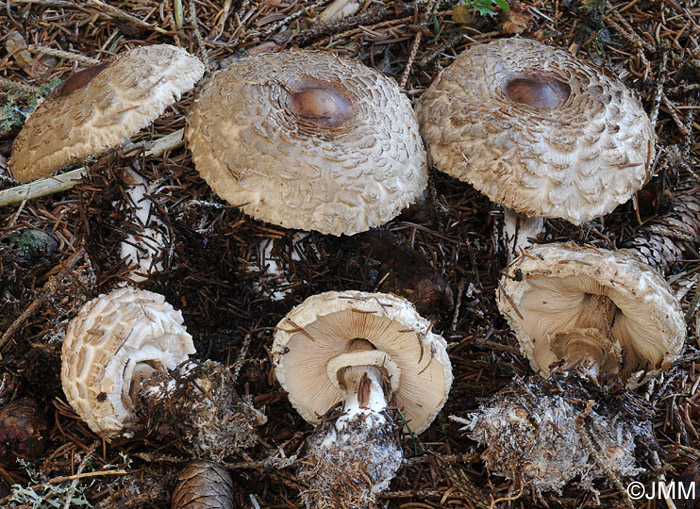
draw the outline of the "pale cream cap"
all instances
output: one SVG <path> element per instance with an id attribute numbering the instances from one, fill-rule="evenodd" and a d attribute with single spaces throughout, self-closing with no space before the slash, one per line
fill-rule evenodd
<path id="1" fill-rule="evenodd" d="M 361 358 L 363 365 L 372 365 L 385 369 L 397 405 L 412 431 L 420 433 L 430 425 L 446 401 L 452 381 L 452 369 L 446 350 L 446 342 L 442 337 L 431 332 L 431 323 L 420 317 L 411 303 L 402 298 L 388 294 L 346 291 L 324 293 L 310 297 L 294 309 L 278 324 L 272 351 L 275 374 L 282 387 L 289 393 L 290 402 L 304 419 L 313 424 L 318 424 L 325 413 L 345 398 L 345 393 L 338 380 L 339 363 L 345 362 L 345 366 L 358 365 L 356 360 Z M 376 349 L 360 352 L 357 356 L 349 354 L 354 341 L 360 339 L 370 342 Z"/>
<path id="2" fill-rule="evenodd" d="M 442 71 L 417 102 L 416 110 L 423 136 L 436 168 L 472 185 L 495 202 L 517 212 L 532 216 L 567 219 L 575 225 L 604 215 L 626 201 L 648 181 L 655 152 L 655 134 L 649 119 L 636 95 L 618 79 L 562 50 L 532 40 L 511 38 L 471 46 Z"/>

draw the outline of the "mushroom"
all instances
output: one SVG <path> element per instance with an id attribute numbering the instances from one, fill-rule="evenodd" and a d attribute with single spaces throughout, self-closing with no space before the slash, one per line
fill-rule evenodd
<path id="1" fill-rule="evenodd" d="M 15 140 L 9 164 L 16 179 L 23 182 L 49 175 L 64 165 L 81 161 L 92 154 L 99 155 L 145 127 L 163 113 L 165 109 L 179 99 L 182 93 L 191 89 L 204 73 L 204 65 L 184 49 L 169 45 L 152 45 L 131 50 L 119 56 L 111 62 L 105 62 L 74 74 L 48 96 L 30 116 Z"/>
<path id="2" fill-rule="evenodd" d="M 162 295 L 143 290 L 122 288 L 88 302 L 69 323 L 62 347 L 61 378 L 64 392 L 70 405 L 94 432 L 110 437 L 118 435 L 124 427 L 130 425 L 134 415 L 134 397 L 140 381 L 151 376 L 158 370 L 173 370 L 189 360 L 189 356 L 196 352 L 190 335 L 183 324 L 182 314 L 167 303 Z"/>
<path id="3" fill-rule="evenodd" d="M 577 225 L 610 212 L 618 205 L 627 201 L 650 178 L 649 163 L 655 155 L 655 133 L 641 103 L 623 83 L 565 51 L 531 40 L 510 38 L 472 46 L 456 58 L 434 81 L 417 102 L 416 110 L 422 133 L 436 168 L 470 184 L 506 209 L 506 226 L 516 238 L 516 244 L 527 245 L 516 231 L 514 213 L 529 216 L 527 235 L 534 235 L 542 225 L 542 218 L 563 218 Z"/>
<path id="4" fill-rule="evenodd" d="M 184 439 L 191 454 L 219 461 L 240 449 L 254 444 L 253 427 L 263 423 L 266 418 L 250 402 L 237 395 L 233 388 L 235 380 L 225 367 L 213 361 L 198 363 L 188 359 L 195 351 L 191 337 L 184 328 L 182 314 L 165 301 L 163 296 L 152 292 L 130 288 L 122 288 L 88 302 L 69 323 L 63 344 L 61 378 L 64 392 L 71 406 L 93 431 L 107 438 L 114 438 L 120 434 L 131 435 L 137 426 L 145 422 L 150 429 L 169 430 L 176 436 Z"/>
<path id="5" fill-rule="evenodd" d="M 187 116 L 186 136 L 197 170 L 218 195 L 251 216 L 285 227 L 338 235 L 352 235 L 388 221 L 417 199 L 427 184 L 426 156 L 411 105 L 393 80 L 359 62 L 316 51 L 284 51 L 277 53 L 266 53 L 236 61 L 227 69 L 216 74 L 204 85 L 194 106 Z"/>
<path id="6" fill-rule="evenodd" d="M 315 425 L 322 423 L 325 414 L 339 403 L 343 402 L 343 411 L 335 422 L 325 422 L 317 428 L 309 443 L 309 455 L 299 471 L 299 478 L 305 480 L 310 488 L 302 494 L 308 507 L 337 507 L 339 500 L 351 507 L 369 505 L 386 488 L 401 464 L 402 452 L 396 435 L 400 424 L 395 408 L 399 409 L 407 429 L 420 433 L 427 429 L 444 404 L 452 381 L 452 374 L 444 339 L 431 332 L 431 324 L 419 316 L 411 304 L 402 298 L 388 294 L 348 291 L 328 292 L 310 297 L 279 322 L 272 351 L 275 374 L 297 412 L 308 422 Z"/>
<path id="7" fill-rule="evenodd" d="M 617 477 L 627 478 L 644 471 L 636 462 L 635 451 L 638 441 L 647 453 L 658 448 L 653 432 L 653 407 L 649 402 L 629 391 L 612 391 L 586 384 L 584 380 L 558 372 L 549 378 L 531 377 L 516 380 L 493 396 L 467 419 L 451 416 L 452 419 L 467 425 L 463 430 L 470 430 L 469 437 L 487 446 L 482 456 L 489 471 L 513 480 L 514 489 L 532 489 L 536 492 L 553 491 L 560 493 L 567 484 L 575 479 L 582 489 L 597 493 L 593 482 L 599 480 L 611 480 Z"/>
<path id="8" fill-rule="evenodd" d="M 679 304 L 668 284 L 655 270 L 640 261 L 634 252 L 626 250 L 608 251 L 582 247 L 569 243 L 533 246 L 509 266 L 501 281 L 497 304 L 519 339 L 522 351 L 535 369 L 547 377 L 556 363 L 563 363 L 562 369 L 576 368 L 594 379 L 616 378 L 632 386 L 636 385 L 661 368 L 668 365 L 681 354 L 686 334 L 685 321 Z"/>

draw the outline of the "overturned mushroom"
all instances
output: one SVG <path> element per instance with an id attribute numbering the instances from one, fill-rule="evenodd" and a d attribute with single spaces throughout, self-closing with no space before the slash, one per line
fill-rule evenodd
<path id="1" fill-rule="evenodd" d="M 98 155 L 117 145 L 146 126 L 162 114 L 165 109 L 179 99 L 181 94 L 191 89 L 204 73 L 204 65 L 184 49 L 169 45 L 154 45 L 134 49 L 118 56 L 114 61 L 100 64 L 77 73 L 52 92 L 27 120 L 24 127 L 15 139 L 9 164 L 16 179 L 23 182 L 49 175 L 64 165 L 81 161 L 93 154 Z"/>
<path id="2" fill-rule="evenodd" d="M 307 482 L 308 488 L 302 495 L 308 507 L 334 507 L 341 501 L 349 506 L 367 506 L 388 485 L 401 464 L 403 454 L 396 435 L 402 424 L 393 408 L 399 409 L 407 428 L 419 434 L 428 427 L 444 404 L 452 381 L 451 368 L 443 339 L 430 331 L 431 324 L 420 317 L 408 301 L 388 294 L 349 291 L 325 293 L 311 297 L 295 308 L 278 324 L 272 352 L 276 377 L 289 396 L 290 402 L 305 420 L 313 424 L 320 424 L 324 415 L 339 403 L 343 402 L 343 412 L 335 422 L 322 423 L 309 441 L 309 453 L 298 475 Z"/>
<path id="3" fill-rule="evenodd" d="M 253 217 L 289 228 L 318 231 L 325 234 L 350 235 L 384 223 L 416 200 L 428 183 L 426 157 L 412 108 L 393 80 L 359 62 L 316 51 L 286 51 L 278 53 L 267 53 L 235 61 L 227 70 L 217 73 L 202 89 L 196 104 L 188 115 L 186 135 L 197 170 L 218 195 Z"/>
<path id="4" fill-rule="evenodd" d="M 188 359 L 195 351 L 191 337 L 186 331 L 181 314 L 165 301 L 163 296 L 149 291 L 123 288 L 88 302 L 68 325 L 62 349 L 61 381 L 68 402 L 93 431 L 111 439 L 122 433 L 128 435 L 145 422 L 152 429 L 167 428 L 188 442 L 188 448 L 195 456 L 218 460 L 255 443 L 253 428 L 266 420 L 248 401 L 241 399 L 233 389 L 234 381 L 223 366 L 211 361 L 198 364 Z"/>
<path id="5" fill-rule="evenodd" d="M 502 279 L 498 296 L 498 306 L 515 332 L 523 352 L 536 370 L 547 376 L 555 363 L 563 363 L 563 369 L 576 368 L 588 373 L 593 379 L 614 378 L 633 386 L 678 357 L 683 347 L 686 333 L 685 321 L 680 307 L 669 286 L 657 272 L 638 260 L 633 252 L 624 250 L 608 251 L 579 247 L 573 244 L 549 244 L 530 247 L 520 258 L 510 265 Z"/>
<path id="6" fill-rule="evenodd" d="M 467 181 L 493 201 L 506 207 L 507 227 L 514 231 L 515 213 L 533 217 L 526 223 L 530 237 L 541 227 L 541 217 L 566 219 L 576 225 L 606 214 L 630 198 L 650 178 L 649 165 L 655 154 L 655 133 L 641 103 L 623 83 L 564 51 L 532 40 L 513 38 L 474 45 L 461 54 L 434 81 L 418 101 L 416 109 L 422 133 L 437 168 L 461 180 Z"/>
<path id="7" fill-rule="evenodd" d="M 648 452 L 660 449 L 653 435 L 653 405 L 631 392 L 597 387 L 578 377 L 555 372 L 550 378 L 532 377 L 517 380 L 494 395 L 467 419 L 450 417 L 465 424 L 471 438 L 486 446 L 482 456 L 490 472 L 512 479 L 515 492 L 521 487 L 535 492 L 552 491 L 560 493 L 569 482 L 574 482 L 583 489 L 597 494 L 593 481 L 632 477 L 645 470 L 637 464 L 635 450 L 639 445 Z"/>

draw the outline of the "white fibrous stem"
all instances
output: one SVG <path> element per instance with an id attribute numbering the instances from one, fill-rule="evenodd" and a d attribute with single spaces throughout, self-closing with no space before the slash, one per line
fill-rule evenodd
<path id="1" fill-rule="evenodd" d="M 545 230 L 544 225 L 544 219 L 540 217 L 531 217 L 517 213 L 508 208 L 504 207 L 503 243 L 506 248 L 508 259 L 510 261 L 519 256 L 521 251 L 533 245 L 530 239 L 534 239 Z"/>
<path id="2" fill-rule="evenodd" d="M 348 389 L 348 394 L 344 404 L 344 413 L 336 420 L 335 427 L 338 432 L 345 433 L 352 433 L 352 428 L 360 419 L 369 427 L 382 426 L 388 421 L 383 413 L 387 408 L 387 402 L 381 382 L 382 373 L 379 368 L 372 366 L 356 366 L 346 368 L 343 374 L 344 380 Z"/>
<path id="3" fill-rule="evenodd" d="M 282 258 L 273 253 L 275 245 L 275 239 L 271 238 L 265 238 L 260 241 L 258 251 L 259 267 L 255 265 L 250 266 L 251 269 L 262 269 L 266 272 L 261 276 L 267 280 L 269 284 L 264 285 L 254 281 L 254 286 L 256 290 L 266 294 L 270 300 L 277 301 L 283 300 L 291 291 L 290 284 L 287 274 L 282 266 Z M 300 242 L 308 237 L 310 233 L 304 232 L 296 232 L 292 241 L 291 248 L 290 259 L 297 261 L 301 260 L 298 250 L 301 248 L 298 246 Z M 264 288 L 271 285 L 270 289 Z"/>
<path id="4" fill-rule="evenodd" d="M 166 240 L 163 235 L 164 227 L 161 221 L 151 213 L 151 203 L 147 196 L 148 190 L 146 180 L 133 170 L 127 169 L 126 179 L 128 183 L 125 187 L 125 191 L 132 205 L 128 207 L 130 218 L 143 229 L 137 234 L 129 234 L 121 244 L 121 257 L 128 266 L 134 266 L 130 273 L 130 278 L 137 283 L 147 280 L 150 273 L 160 271 L 164 268 L 163 261 L 156 261 L 166 249 Z"/>
<path id="5" fill-rule="evenodd" d="M 562 370 L 577 369 L 581 375 L 595 381 L 602 375 L 613 375 L 619 372 L 621 361 L 621 347 L 613 338 L 611 328 L 617 308 L 612 300 L 606 296 L 600 295 L 587 294 L 584 298 L 581 311 L 574 325 L 571 329 L 554 334 L 551 340 L 551 348 L 559 358 L 564 360 Z"/>
<path id="6" fill-rule="evenodd" d="M 306 483 L 309 489 L 302 494 L 308 508 L 334 508 L 343 504 L 347 507 L 368 507 L 376 502 L 376 496 L 387 488 L 401 465 L 403 456 L 397 436 L 398 427 L 387 408 L 387 375 L 383 368 L 375 364 L 361 364 L 362 360 L 379 356 L 381 352 L 365 349 L 369 342 L 356 340 L 355 348 L 338 358 L 349 363 L 337 370 L 338 379 L 346 394 L 343 413 L 336 421 L 320 425 L 310 439 L 308 456 L 299 471 L 299 479 Z"/>

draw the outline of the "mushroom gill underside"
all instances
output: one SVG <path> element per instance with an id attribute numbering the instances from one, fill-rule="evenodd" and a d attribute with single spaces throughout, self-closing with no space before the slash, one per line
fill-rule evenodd
<path id="1" fill-rule="evenodd" d="M 532 278 L 528 280 L 529 288 L 516 305 L 523 318 L 520 327 L 526 336 L 525 347 L 532 347 L 532 359 L 537 368 L 547 374 L 554 367 L 560 364 L 564 370 L 576 366 L 594 379 L 618 376 L 624 380 L 637 371 L 653 369 L 657 367 L 666 354 L 665 346 L 657 340 L 658 326 L 640 304 L 634 302 L 611 287 L 599 283 L 591 278 L 570 276 L 561 278 Z"/>

